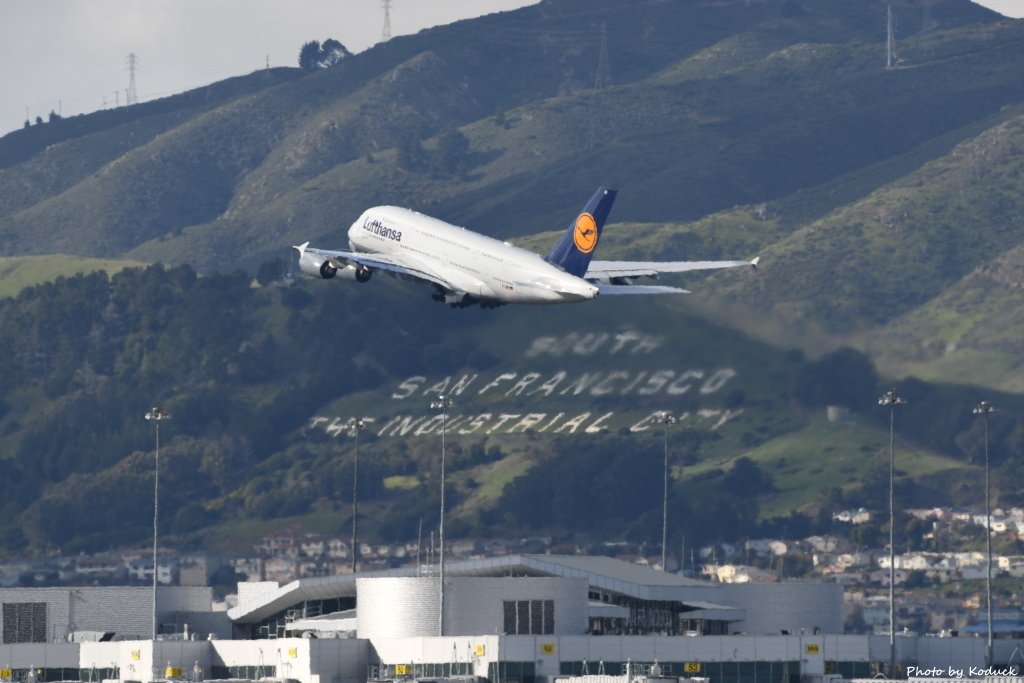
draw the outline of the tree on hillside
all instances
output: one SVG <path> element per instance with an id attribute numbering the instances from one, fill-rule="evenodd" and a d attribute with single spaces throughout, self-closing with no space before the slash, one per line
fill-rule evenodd
<path id="1" fill-rule="evenodd" d="M 302 69 L 309 70 L 328 68 L 337 64 L 345 58 L 351 56 L 351 52 L 340 42 L 329 37 L 323 44 L 315 40 L 307 42 L 301 47 L 299 55 L 299 65 Z"/>
<path id="2" fill-rule="evenodd" d="M 417 171 L 425 164 L 428 155 L 422 144 L 421 138 L 414 134 L 411 135 L 407 134 L 397 143 L 397 163 L 399 167 L 409 171 Z"/>
<path id="3" fill-rule="evenodd" d="M 319 41 L 314 40 L 303 44 L 300 50 L 299 57 L 299 67 L 306 70 L 312 70 L 317 68 L 317 63 L 321 48 Z"/>
<path id="4" fill-rule="evenodd" d="M 733 467 L 726 475 L 723 480 L 723 487 L 729 491 L 742 491 L 750 495 L 762 495 L 775 489 L 771 475 L 763 470 L 759 465 L 745 455 L 737 459 Z"/>
<path id="5" fill-rule="evenodd" d="M 351 54 L 343 44 L 336 40 L 329 38 L 322 44 L 319 56 L 318 66 L 321 68 L 328 68 L 335 65 Z"/>
<path id="6" fill-rule="evenodd" d="M 470 140 L 460 131 L 454 128 L 440 135 L 437 150 L 432 160 L 432 167 L 436 173 L 464 177 L 468 164 L 467 158 L 470 148 Z"/>
<path id="7" fill-rule="evenodd" d="M 287 271 L 287 264 L 282 259 L 278 258 L 262 263 L 257 270 L 256 279 L 261 286 L 266 286 L 274 282 L 283 278 Z"/>
<path id="8" fill-rule="evenodd" d="M 795 395 L 800 402 L 808 406 L 842 405 L 857 410 L 867 410 L 875 405 L 878 376 L 871 360 L 860 351 L 847 347 L 842 347 L 801 368 L 795 379 Z"/>

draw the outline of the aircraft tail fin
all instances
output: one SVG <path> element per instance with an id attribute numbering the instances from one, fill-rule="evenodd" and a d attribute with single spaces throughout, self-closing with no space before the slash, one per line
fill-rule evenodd
<path id="1" fill-rule="evenodd" d="M 573 222 L 553 249 L 544 259 L 549 262 L 578 277 L 584 277 L 600 238 L 601 233 L 617 194 L 616 190 L 602 186 L 598 189 Z"/>

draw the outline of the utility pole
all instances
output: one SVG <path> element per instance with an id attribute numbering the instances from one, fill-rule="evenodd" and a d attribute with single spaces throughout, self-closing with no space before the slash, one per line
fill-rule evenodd
<path id="1" fill-rule="evenodd" d="M 358 498 L 359 436 L 361 431 L 372 418 L 353 417 L 347 422 L 348 434 L 354 438 L 353 486 L 352 493 L 352 537 L 351 541 L 352 573 L 356 574 L 359 549 L 357 532 Z"/>
<path id="2" fill-rule="evenodd" d="M 991 524 L 989 446 L 989 415 L 996 409 L 987 401 L 982 401 L 973 409 L 973 413 L 982 415 L 984 420 L 984 448 L 985 470 L 985 497 L 987 568 L 986 580 L 987 628 L 986 657 L 986 666 L 990 668 L 993 666 L 993 628 L 991 579 L 992 581 L 992 563 Z"/>
<path id="3" fill-rule="evenodd" d="M 145 414 L 145 419 L 154 423 L 155 427 L 155 449 L 153 534 L 153 572 L 152 595 L 152 639 L 156 642 L 158 629 L 157 614 L 158 553 L 158 511 L 160 447 L 159 432 L 160 421 L 171 419 L 171 414 L 164 412 L 160 407 L 154 407 Z M 154 667 L 158 666 L 154 662 Z"/>
<path id="4" fill-rule="evenodd" d="M 130 53 L 127 57 L 128 67 L 130 76 L 128 88 L 126 92 L 126 105 L 130 106 L 137 103 L 137 96 L 135 75 L 138 64 L 138 59 L 135 53 Z"/>
<path id="5" fill-rule="evenodd" d="M 886 43 L 887 57 L 887 62 L 886 66 L 891 69 L 894 65 L 896 61 L 895 40 L 895 23 L 891 3 L 887 10 L 887 39 Z"/>
<path id="6" fill-rule="evenodd" d="M 895 618 L 894 585 L 895 581 L 894 538 L 894 428 L 895 410 L 897 406 L 906 404 L 906 400 L 899 396 L 894 386 L 878 400 L 879 405 L 890 408 L 890 440 L 889 495 L 889 617 L 890 631 L 889 635 L 890 665 L 889 677 L 893 679 L 896 675 Z"/>
<path id="7" fill-rule="evenodd" d="M 662 571 L 667 572 L 667 545 L 668 503 L 669 483 L 668 442 L 668 430 L 669 426 L 676 423 L 676 418 L 671 414 L 666 411 L 659 411 L 656 416 L 655 421 L 663 426 L 663 444 L 664 448 L 663 471 L 663 507 L 661 557 Z"/>
<path id="8" fill-rule="evenodd" d="M 382 4 L 384 11 L 384 20 L 382 32 L 381 42 L 386 42 L 392 37 L 392 33 L 390 15 L 391 4 L 392 0 L 382 0 Z"/>
<path id="9" fill-rule="evenodd" d="M 442 393 L 435 400 L 431 402 L 430 407 L 441 412 L 441 456 L 440 479 L 440 514 L 439 537 L 439 623 L 438 636 L 444 636 L 445 606 L 444 596 L 445 590 L 445 541 L 444 537 L 445 515 L 446 436 L 447 414 L 453 404 L 451 397 Z"/>
<path id="10" fill-rule="evenodd" d="M 600 89 L 608 87 L 612 84 L 609 61 L 607 34 L 607 24 L 602 22 L 601 31 L 601 37 L 598 66 L 595 81 L 595 88 Z"/>

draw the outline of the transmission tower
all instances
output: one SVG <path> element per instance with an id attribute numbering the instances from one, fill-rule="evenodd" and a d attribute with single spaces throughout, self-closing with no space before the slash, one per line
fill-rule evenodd
<path id="1" fill-rule="evenodd" d="M 126 105 L 130 106 L 137 103 L 137 96 L 135 76 L 138 65 L 138 59 L 135 53 L 130 53 L 127 57 L 128 67 L 130 75 L 129 84 L 126 93 Z"/>
<path id="2" fill-rule="evenodd" d="M 601 33 L 601 39 L 597 72 L 595 83 L 596 88 L 601 89 L 610 86 L 612 83 L 609 62 L 607 35 L 607 24 L 602 22 Z"/>
<path id="3" fill-rule="evenodd" d="M 891 4 L 889 4 L 887 12 L 887 39 L 886 44 L 887 58 L 886 67 L 891 69 L 897 61 L 895 46 L 895 22 Z"/>
<path id="4" fill-rule="evenodd" d="M 382 4 L 384 11 L 384 20 L 382 32 L 381 42 L 387 42 L 392 36 L 390 14 L 391 4 L 392 0 L 382 0 Z"/>
<path id="5" fill-rule="evenodd" d="M 601 95 L 596 95 L 593 99 L 593 106 L 587 107 L 586 111 L 587 121 L 587 130 L 586 149 L 592 149 L 598 136 L 598 127 L 605 117 L 605 97 Z M 607 23 L 601 23 L 601 38 L 597 71 L 595 79 L 595 89 L 601 90 L 611 85 L 611 75 L 610 71 L 607 38 Z"/>

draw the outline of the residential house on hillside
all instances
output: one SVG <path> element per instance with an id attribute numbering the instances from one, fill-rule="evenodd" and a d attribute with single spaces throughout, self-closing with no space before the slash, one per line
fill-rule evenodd
<path id="1" fill-rule="evenodd" d="M 703 574 L 721 583 L 770 583 L 777 582 L 778 578 L 775 573 L 751 566 L 730 564 L 722 565 L 705 565 L 702 570 Z"/>
<path id="2" fill-rule="evenodd" d="M 999 556 L 996 560 L 996 565 L 1001 572 L 1005 572 L 1010 576 L 1016 578 L 1020 578 L 1024 577 L 1024 556 L 1017 555 L 1011 556 Z"/>
<path id="3" fill-rule="evenodd" d="M 306 535 L 300 540 L 299 545 L 301 556 L 308 558 L 318 558 L 324 555 L 327 549 L 327 544 L 325 540 L 321 535 Z"/>
<path id="4" fill-rule="evenodd" d="M 869 578 L 872 583 L 879 584 L 886 587 L 889 586 L 890 576 L 890 571 L 887 569 L 879 569 L 870 573 Z M 910 572 L 906 569 L 896 568 L 893 572 L 894 581 L 897 586 L 905 583 Z"/>
<path id="5" fill-rule="evenodd" d="M 815 550 L 825 553 L 834 553 L 847 542 L 843 539 L 833 536 L 811 536 L 805 539 L 808 545 Z"/>
<path id="6" fill-rule="evenodd" d="M 832 515 L 833 520 L 857 525 L 866 523 L 870 521 L 872 517 L 872 513 L 864 508 L 859 508 L 855 510 L 848 510 L 837 512 Z"/>
<path id="7" fill-rule="evenodd" d="M 327 543 L 327 554 L 330 559 L 347 559 L 350 555 L 350 547 L 348 543 L 339 538 L 331 538 Z"/>
<path id="8" fill-rule="evenodd" d="M 124 581 L 129 577 L 128 567 L 123 557 L 119 555 L 97 555 L 93 556 L 85 556 L 77 558 L 75 562 L 75 572 L 86 581 L 97 580 Z"/>

